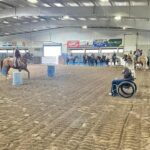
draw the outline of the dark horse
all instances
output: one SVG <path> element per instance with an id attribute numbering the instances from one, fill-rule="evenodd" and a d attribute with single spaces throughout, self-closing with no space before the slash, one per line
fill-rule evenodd
<path id="1" fill-rule="evenodd" d="M 66 62 L 68 65 L 70 61 L 72 61 L 74 65 L 76 61 L 77 58 L 78 60 L 78 56 L 69 56 L 71 57 L 67 57 Z"/>
<path id="2" fill-rule="evenodd" d="M 27 63 L 29 59 L 30 61 L 32 58 L 32 53 L 31 55 L 28 51 L 27 53 L 23 54 L 20 59 L 20 63 L 21 65 L 17 67 L 14 67 L 14 61 L 15 61 L 13 57 L 9 57 L 5 58 L 1 61 L 1 70 L 3 73 L 3 74 L 7 76 L 8 74 L 9 69 L 12 68 L 20 70 L 18 71 L 25 70 L 28 74 L 28 79 L 30 79 L 30 73 L 27 67 Z"/>

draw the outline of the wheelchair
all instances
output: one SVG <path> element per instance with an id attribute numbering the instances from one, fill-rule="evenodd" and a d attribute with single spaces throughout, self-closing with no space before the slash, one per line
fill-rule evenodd
<path id="1" fill-rule="evenodd" d="M 133 96 L 136 92 L 137 90 L 137 86 L 134 81 L 130 80 L 125 80 L 120 83 L 121 84 L 115 85 L 116 87 L 116 91 L 117 89 L 116 93 L 120 96 L 124 98 L 129 98 Z"/>

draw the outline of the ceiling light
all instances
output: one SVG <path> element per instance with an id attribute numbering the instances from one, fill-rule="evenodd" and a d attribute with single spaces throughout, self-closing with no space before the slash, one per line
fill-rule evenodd
<path id="1" fill-rule="evenodd" d="M 115 18 L 114 19 L 118 21 L 121 20 L 121 16 L 115 16 Z"/>
<path id="2" fill-rule="evenodd" d="M 85 25 L 81 27 L 83 28 L 81 29 L 87 29 L 87 26 Z"/>
<path id="3" fill-rule="evenodd" d="M 136 2 L 138 1 L 132 1 L 130 2 L 132 6 L 147 6 L 147 2 L 146 1 L 142 2 L 138 2 L 140 1 Z"/>
<path id="4" fill-rule="evenodd" d="M 34 18 L 38 19 L 40 17 L 36 16 L 31 16 Z"/>
<path id="5" fill-rule="evenodd" d="M 110 2 L 108 1 L 110 0 L 100 0 L 99 4 L 102 6 L 111 6 Z"/>
<path id="6" fill-rule="evenodd" d="M 87 7 L 90 7 L 95 5 L 91 2 L 83 2 L 82 4 Z"/>
<path id="7" fill-rule="evenodd" d="M 80 20 L 85 21 L 87 19 L 85 18 L 77 18 Z"/>
<path id="8" fill-rule="evenodd" d="M 126 27 L 124 25 L 123 30 L 126 30 Z"/>
<path id="9" fill-rule="evenodd" d="M 109 0 L 99 0 L 102 2 L 109 2 Z"/>
<path id="10" fill-rule="evenodd" d="M 74 18 L 69 18 L 69 20 L 77 20 Z"/>
<path id="11" fill-rule="evenodd" d="M 55 6 L 60 7 L 65 7 L 60 3 L 54 3 Z"/>
<path id="12" fill-rule="evenodd" d="M 55 18 L 49 18 L 54 21 L 58 19 Z"/>
<path id="13" fill-rule="evenodd" d="M 28 24 L 30 22 L 25 21 L 27 22 L 23 22 L 23 24 Z"/>
<path id="14" fill-rule="evenodd" d="M 37 29 L 33 29 L 33 31 L 37 31 Z"/>
<path id="15" fill-rule="evenodd" d="M 45 19 L 41 18 L 40 21 L 47 21 Z"/>
<path id="16" fill-rule="evenodd" d="M 51 7 L 51 6 L 45 3 L 42 5 L 45 7 Z"/>
<path id="17" fill-rule="evenodd" d="M 89 18 L 89 20 L 90 20 L 94 21 L 98 19 L 96 18 Z"/>
<path id="18" fill-rule="evenodd" d="M 72 7 L 78 7 L 79 5 L 77 3 L 69 2 L 67 4 Z"/>
<path id="19" fill-rule="evenodd" d="M 17 16 L 13 16 L 12 18 L 17 19 L 18 17 Z"/>
<path id="20" fill-rule="evenodd" d="M 66 20 L 70 18 L 68 15 L 64 15 L 66 16 L 63 16 L 63 20 Z"/>
<path id="21" fill-rule="evenodd" d="M 3 21 L 4 24 L 9 24 L 9 22 L 7 21 Z"/>
<path id="22" fill-rule="evenodd" d="M 115 6 L 129 6 L 129 3 L 127 2 L 114 2 Z"/>
<path id="23" fill-rule="evenodd" d="M 5 35 L 9 35 L 11 33 L 5 33 Z"/>
<path id="24" fill-rule="evenodd" d="M 37 0 L 27 0 L 28 2 L 33 3 L 37 3 L 39 1 Z"/>

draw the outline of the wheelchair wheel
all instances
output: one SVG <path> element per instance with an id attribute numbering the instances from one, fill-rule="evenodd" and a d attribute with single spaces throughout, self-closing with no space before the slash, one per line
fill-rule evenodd
<path id="1" fill-rule="evenodd" d="M 135 82 L 131 81 L 130 82 L 134 85 L 135 91 L 136 93 L 137 90 L 137 86 Z"/>
<path id="2" fill-rule="evenodd" d="M 133 82 L 127 81 L 125 81 L 121 83 L 118 85 L 117 91 L 119 95 L 125 98 L 129 98 L 133 96 L 136 91 L 137 88 L 134 82 L 134 85 Z"/>
<path id="3" fill-rule="evenodd" d="M 127 89 L 129 85 L 124 86 L 126 85 L 120 87 L 122 92 L 127 95 L 130 95 L 130 93 Z M 135 83 L 131 81 L 127 81 L 133 84 L 132 85 L 134 86 L 134 93 L 136 93 L 137 89 L 137 87 Z"/>

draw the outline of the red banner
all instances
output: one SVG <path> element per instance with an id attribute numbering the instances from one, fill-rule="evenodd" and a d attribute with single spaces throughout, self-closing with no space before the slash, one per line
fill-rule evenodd
<path id="1" fill-rule="evenodd" d="M 67 44 L 67 48 L 79 48 L 80 46 L 80 41 L 76 40 L 77 41 L 68 41 Z"/>

